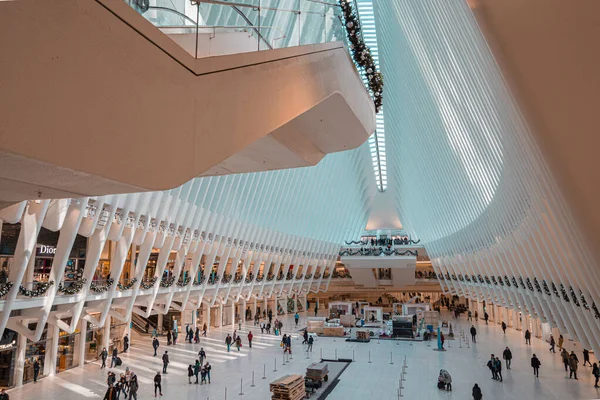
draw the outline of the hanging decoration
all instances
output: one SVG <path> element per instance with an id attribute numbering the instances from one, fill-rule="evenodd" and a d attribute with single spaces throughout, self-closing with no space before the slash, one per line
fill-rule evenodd
<path id="1" fill-rule="evenodd" d="M 39 297 L 45 295 L 47 291 L 54 283 L 53 281 L 48 281 L 50 282 L 41 282 L 35 283 L 37 287 L 33 290 L 29 290 L 23 286 L 21 285 L 20 284 L 19 290 L 19 294 L 20 294 L 27 297 Z"/>
<path id="2" fill-rule="evenodd" d="M 201 275 L 200 280 L 195 279 L 193 282 L 193 286 L 198 286 L 202 284 L 205 280 L 205 275 Z"/>
<path id="3" fill-rule="evenodd" d="M 140 285 L 143 290 L 147 290 L 152 288 L 155 284 L 159 277 L 155 276 L 151 279 L 146 281 L 142 281 Z"/>
<path id="4" fill-rule="evenodd" d="M 359 19 L 351 4 L 351 0 L 338 0 L 343 13 L 346 31 L 352 56 L 356 64 L 367 79 L 368 90 L 370 91 L 375 107 L 377 114 L 381 109 L 382 105 L 383 87 L 384 83 L 382 74 L 378 71 L 370 50 L 368 46 L 364 43 Z"/>
<path id="5" fill-rule="evenodd" d="M 169 277 L 169 278 L 161 280 L 160 285 L 160 287 L 167 288 L 171 286 L 172 286 L 175 281 L 175 277 L 173 276 Z"/>
<path id="6" fill-rule="evenodd" d="M 74 295 L 80 293 L 83 289 L 84 285 L 87 283 L 87 279 L 83 278 L 82 279 L 74 282 L 67 287 L 63 287 L 62 281 L 59 285 L 58 290 L 61 293 L 68 295 Z"/>
<path id="7" fill-rule="evenodd" d="M 122 285 L 119 281 L 118 286 L 119 290 L 123 291 L 131 289 L 134 286 L 138 279 L 136 278 L 134 278 L 127 283 L 128 284 Z"/>
<path id="8" fill-rule="evenodd" d="M 7 282 L 4 284 L 0 285 L 0 298 L 1 298 L 7 295 L 13 286 L 13 283 L 11 282 Z"/>
<path id="9" fill-rule="evenodd" d="M 95 282 L 92 282 L 89 289 L 95 293 L 103 293 L 108 291 L 112 286 L 114 282 L 114 278 L 109 278 L 104 285 L 99 285 Z"/>
<path id="10" fill-rule="evenodd" d="M 190 281 L 190 279 L 191 278 L 187 277 L 186 278 L 177 282 L 177 286 L 182 287 L 183 287 L 187 286 Z"/>

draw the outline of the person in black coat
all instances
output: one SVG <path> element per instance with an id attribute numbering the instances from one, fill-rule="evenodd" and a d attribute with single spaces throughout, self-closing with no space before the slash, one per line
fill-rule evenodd
<path id="1" fill-rule="evenodd" d="M 482 400 L 483 396 L 482 397 L 482 392 L 478 385 L 479 384 L 475 384 L 472 390 L 472 392 L 473 400 Z"/>
<path id="2" fill-rule="evenodd" d="M 473 324 L 471 328 L 470 327 L 470 331 L 472 338 L 472 342 L 475 343 L 476 343 L 476 336 L 477 332 L 476 329 Z"/>
<path id="3" fill-rule="evenodd" d="M 113 368 L 114 364 L 115 366 L 117 362 L 117 358 L 118 352 L 116 345 L 113 349 L 112 353 L 111 364 L 110 368 Z"/>
<path id="4" fill-rule="evenodd" d="M 167 369 L 169 362 L 169 357 L 167 353 L 168 353 L 166 350 L 162 357 L 163 365 L 163 373 L 166 374 L 167 374 Z"/>
<path id="5" fill-rule="evenodd" d="M 0 400 L 9 400 L 9 396 L 5 391 L 5 389 L 1 389 L 0 392 Z"/>
<path id="6" fill-rule="evenodd" d="M 112 384 L 110 385 L 109 386 L 107 392 L 106 392 L 104 397 L 103 400 L 116 400 L 117 398 L 117 390 Z"/>
<path id="7" fill-rule="evenodd" d="M 503 321 L 501 325 L 504 335 L 506 332 L 507 326 L 505 322 Z"/>
<path id="8" fill-rule="evenodd" d="M 155 398 L 157 394 L 157 388 L 160 395 L 161 397 L 162 395 L 162 391 L 161 382 L 162 378 L 159 372 L 158 371 L 154 378 L 154 384 Z"/>
<path id="9" fill-rule="evenodd" d="M 167 345 L 171 345 L 172 341 L 172 337 L 170 329 L 168 332 L 167 330 Z"/>
<path id="10" fill-rule="evenodd" d="M 503 359 L 505 360 L 507 369 L 511 369 L 512 352 L 511 351 L 508 346 L 507 346 L 503 352 Z"/>
<path id="11" fill-rule="evenodd" d="M 100 354 L 102 362 L 101 369 L 104 368 L 106 368 L 106 361 L 108 354 L 107 349 L 104 347 Z"/>
<path id="12" fill-rule="evenodd" d="M 157 354 L 157 350 L 159 347 L 159 342 L 157 338 L 156 337 L 153 339 L 153 343 L 154 355 L 152 356 L 156 356 Z"/>
<path id="13" fill-rule="evenodd" d="M 129 339 L 128 335 L 125 335 L 124 340 L 123 338 L 124 348 L 123 352 L 126 353 L 129 347 Z"/>
<path id="14" fill-rule="evenodd" d="M 36 383 L 38 378 L 40 369 L 40 365 L 37 359 L 34 359 L 33 367 L 34 375 L 34 383 Z M 104 360 L 103 363 L 104 365 Z"/>
<path id="15" fill-rule="evenodd" d="M 534 371 L 534 375 L 537 377 L 539 377 L 539 368 L 541 365 L 541 363 L 535 354 L 534 353 L 531 359 L 531 365 Z"/>
<path id="16" fill-rule="evenodd" d="M 525 335 L 526 344 L 532 345 L 531 344 L 531 334 L 529 330 L 526 330 L 525 334 L 524 337 Z"/>

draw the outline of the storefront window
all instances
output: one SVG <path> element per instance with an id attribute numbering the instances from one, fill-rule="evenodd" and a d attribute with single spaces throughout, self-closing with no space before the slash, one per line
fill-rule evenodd
<path id="1" fill-rule="evenodd" d="M 13 379 L 15 364 L 14 365 L 17 342 L 17 333 L 9 329 L 6 329 L 0 341 L 0 387 L 5 388 L 13 386 Z"/>
<path id="2" fill-rule="evenodd" d="M 79 333 L 68 335 L 66 333 L 63 335 L 64 332 L 61 332 L 58 343 L 57 364 L 57 373 L 73 367 L 74 365 L 74 355 L 75 343 L 79 334 Z"/>
<path id="3" fill-rule="evenodd" d="M 25 357 L 24 370 L 23 383 L 27 383 L 33 381 L 34 375 L 34 361 L 37 359 L 40 367 L 38 379 L 43 376 L 44 370 L 44 363 L 46 348 L 47 341 L 45 340 L 39 341 L 41 342 L 33 343 L 27 340 L 27 345 Z"/>

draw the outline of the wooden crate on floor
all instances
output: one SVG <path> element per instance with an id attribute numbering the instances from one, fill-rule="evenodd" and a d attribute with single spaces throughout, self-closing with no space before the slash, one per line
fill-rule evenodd
<path id="1" fill-rule="evenodd" d="M 344 336 L 344 328 L 340 326 L 336 326 L 338 327 L 325 327 L 324 330 L 324 336 L 336 337 L 340 337 Z"/>
<path id="2" fill-rule="evenodd" d="M 305 387 L 303 375 L 287 375 L 270 383 L 270 390 L 273 394 L 271 398 L 273 400 L 299 400 L 305 398 Z"/>

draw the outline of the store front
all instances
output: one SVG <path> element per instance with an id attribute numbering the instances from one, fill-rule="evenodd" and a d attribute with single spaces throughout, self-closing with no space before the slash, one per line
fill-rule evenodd
<path id="1" fill-rule="evenodd" d="M 6 388 L 14 386 L 13 380 L 15 365 L 17 342 L 17 333 L 11 330 L 6 329 L 0 342 L 0 388 Z"/>
<path id="2" fill-rule="evenodd" d="M 23 376 L 23 383 L 33 382 L 34 376 L 34 361 L 37 359 L 40 367 L 38 379 L 44 375 L 44 365 L 45 359 L 46 349 L 49 348 L 49 344 L 45 338 L 46 336 L 46 331 L 44 331 L 43 340 L 34 343 L 28 340 L 25 355 L 24 369 Z"/>

